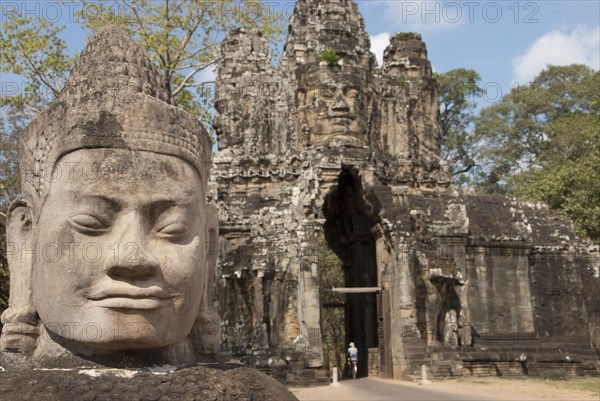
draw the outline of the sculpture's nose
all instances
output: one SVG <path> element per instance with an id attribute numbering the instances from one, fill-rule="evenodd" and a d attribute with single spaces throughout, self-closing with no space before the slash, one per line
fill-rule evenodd
<path id="1" fill-rule="evenodd" d="M 116 242 L 111 245 L 112 249 L 105 261 L 105 270 L 107 274 L 112 277 L 124 277 L 139 278 L 156 274 L 159 267 L 159 262 L 155 257 L 150 254 L 146 237 L 143 223 L 138 213 L 132 212 L 121 219 L 114 227 Z"/>
<path id="2" fill-rule="evenodd" d="M 331 108 L 332 111 L 341 112 L 345 112 L 349 111 L 349 107 L 341 93 L 338 93 L 335 99 L 334 103 Z"/>

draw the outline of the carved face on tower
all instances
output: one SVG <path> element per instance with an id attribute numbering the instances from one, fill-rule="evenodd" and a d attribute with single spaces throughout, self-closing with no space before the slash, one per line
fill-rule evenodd
<path id="1" fill-rule="evenodd" d="M 365 84 L 364 74 L 360 68 L 345 66 L 309 65 L 299 68 L 299 81 L 298 102 L 299 118 L 307 132 L 308 137 L 307 142 L 311 144 L 324 143 L 362 146 L 366 143 L 368 122 L 368 99 Z"/>
<path id="2" fill-rule="evenodd" d="M 210 140 L 201 124 L 190 115 L 171 105 L 156 72 L 135 43 L 117 28 L 109 27 L 99 32 L 90 42 L 57 102 L 30 124 L 20 137 L 23 199 L 12 206 L 8 224 L 9 241 L 20 246 L 11 250 L 9 265 L 11 272 L 11 305 L 3 315 L 2 346 L 4 350 L 33 351 L 40 357 L 56 355 L 56 349 L 89 355 L 110 353 L 114 351 L 142 349 L 169 356 L 168 362 L 183 363 L 194 359 L 193 354 L 213 351 L 218 342 L 218 317 L 209 307 L 213 271 L 216 260 L 217 215 L 215 209 L 206 202 L 207 179 L 210 162 Z M 139 76 L 149 82 L 136 82 Z"/>

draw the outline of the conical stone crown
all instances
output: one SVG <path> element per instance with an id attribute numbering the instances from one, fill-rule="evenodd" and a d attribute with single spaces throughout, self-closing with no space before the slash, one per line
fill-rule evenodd
<path id="1" fill-rule="evenodd" d="M 169 91 L 157 70 L 147 58 L 142 49 L 125 32 L 114 26 L 104 28 L 93 36 L 84 50 L 67 83 L 57 99 L 47 110 L 39 115 L 23 132 L 20 139 L 20 157 L 23 193 L 38 197 L 43 193 L 46 180 L 52 173 L 53 166 L 63 155 L 80 149 L 101 148 L 123 148 L 172 155 L 183 159 L 195 166 L 205 184 L 207 179 L 207 166 L 210 161 L 211 143 L 206 130 L 192 115 L 171 104 Z"/>

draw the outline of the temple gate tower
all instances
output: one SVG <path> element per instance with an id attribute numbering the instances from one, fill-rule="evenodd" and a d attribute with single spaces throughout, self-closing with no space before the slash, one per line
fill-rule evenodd
<path id="1" fill-rule="evenodd" d="M 521 203 L 505 197 L 467 195 L 451 184 L 444 162 L 440 160 L 437 92 L 425 44 L 418 33 L 400 33 L 392 37 L 381 66 L 377 66 L 362 19 L 353 0 L 299 0 L 292 16 L 280 66 L 273 68 L 267 42 L 258 31 L 236 29 L 224 41 L 217 77 L 215 126 L 219 149 L 214 158 L 211 182 L 219 209 L 220 243 L 215 302 L 223 318 L 221 352 L 244 360 L 289 381 L 317 378 L 324 364 L 321 273 L 317 251 L 322 240 L 343 265 L 345 334 L 361 350 L 359 375 L 376 374 L 383 377 L 407 378 L 418 373 L 421 364 L 428 364 L 435 375 L 476 374 L 494 366 L 502 372 L 545 372 L 556 368 L 566 374 L 582 374 L 593 368 L 597 356 L 588 344 L 599 315 L 598 283 L 599 249 L 576 237 L 571 223 L 542 205 Z M 558 361 L 558 348 L 578 357 L 578 364 Z M 514 365 L 514 359 L 527 354 L 527 359 Z"/>

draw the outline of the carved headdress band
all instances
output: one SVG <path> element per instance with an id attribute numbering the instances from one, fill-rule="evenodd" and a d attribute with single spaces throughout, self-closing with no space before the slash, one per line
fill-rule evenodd
<path id="1" fill-rule="evenodd" d="M 211 141 L 203 125 L 190 114 L 175 107 L 170 101 L 169 90 L 155 68 L 138 45 L 125 33 L 115 26 L 109 26 L 96 33 L 84 50 L 66 85 L 55 102 L 23 131 L 20 138 L 20 163 L 23 192 L 39 197 L 44 191 L 44 183 L 55 163 L 65 154 L 81 149 L 104 148 L 115 148 L 147 151 L 179 157 L 196 167 L 205 188 L 211 153 Z"/>

